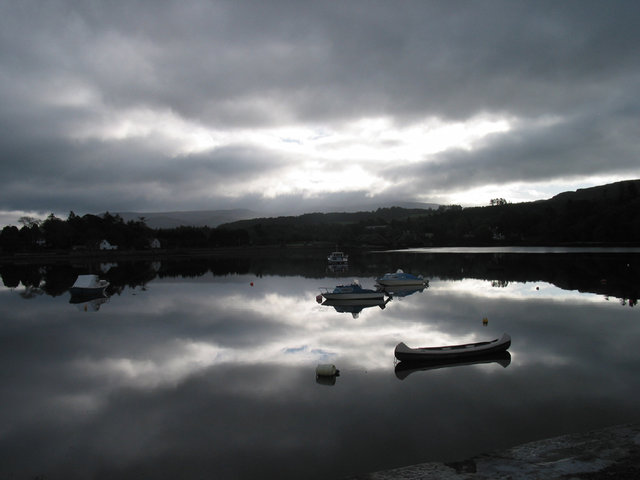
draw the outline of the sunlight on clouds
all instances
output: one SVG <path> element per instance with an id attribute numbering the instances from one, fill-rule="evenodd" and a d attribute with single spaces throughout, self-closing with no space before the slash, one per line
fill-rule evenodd
<path id="1" fill-rule="evenodd" d="M 452 148 L 472 149 L 475 143 L 491 133 L 502 133 L 510 130 L 510 122 L 506 119 L 496 119 L 479 116 L 464 122 L 448 123 L 435 119 L 428 119 L 422 122 L 406 126 L 397 126 L 391 117 L 365 118 L 343 125 L 338 128 L 285 128 L 274 130 L 271 135 L 285 145 L 281 147 L 326 160 L 350 160 L 372 162 L 386 164 L 391 161 L 416 162 L 423 160 L 424 156 Z"/>
<path id="2" fill-rule="evenodd" d="M 450 148 L 471 148 L 488 134 L 508 131 L 510 127 L 507 119 L 492 119 L 482 117 L 454 124 L 431 120 L 405 127 L 395 126 L 391 118 L 374 118 L 362 119 L 337 129 L 325 127 L 298 127 L 229 132 L 226 140 L 231 143 L 244 141 L 269 150 L 272 154 L 291 159 L 288 167 L 276 177 L 256 173 L 241 182 L 224 185 L 219 193 L 232 196 L 241 190 L 261 193 L 264 197 L 271 198 L 281 195 L 300 194 L 308 198 L 317 194 L 355 191 L 382 192 L 392 184 L 376 172 L 385 167 L 396 160 L 405 163 L 422 161 L 424 156 Z"/>
<path id="3" fill-rule="evenodd" d="M 84 123 L 77 128 L 73 135 L 76 140 L 98 139 L 102 141 L 154 138 L 153 148 L 160 150 L 168 157 L 183 157 L 190 154 L 236 145 L 248 145 L 267 151 L 272 155 L 289 161 L 289 166 L 278 178 L 260 174 L 259 169 L 235 183 L 224 185 L 218 193 L 231 195 L 256 191 L 267 197 L 290 194 L 312 195 L 319 193 L 362 190 L 380 193 L 391 185 L 375 171 L 395 161 L 406 163 L 423 161 L 424 157 L 451 148 L 471 148 L 489 134 L 507 132 L 510 128 L 510 121 L 504 118 L 474 117 L 464 122 L 446 123 L 437 119 L 431 119 L 405 126 L 395 124 L 391 117 L 365 118 L 342 125 L 298 125 L 256 129 L 212 129 L 201 123 L 184 118 L 170 110 L 155 110 L 148 108 L 134 108 L 112 112 L 103 106 L 98 121 Z M 82 102 L 81 98 L 68 98 L 67 102 Z"/>
<path id="4" fill-rule="evenodd" d="M 202 126 L 186 120 L 171 111 L 157 111 L 145 108 L 137 108 L 119 112 L 110 112 L 102 123 L 94 124 L 87 124 L 76 131 L 73 136 L 78 140 L 86 140 L 95 138 L 105 141 L 121 141 L 136 138 L 155 137 L 161 140 L 162 147 L 166 150 L 167 155 L 176 156 L 200 152 L 212 149 L 225 144 L 225 134 L 214 132 Z"/>
<path id="5" fill-rule="evenodd" d="M 280 178 L 273 181 L 264 190 L 264 197 L 271 198 L 286 194 L 302 194 L 306 197 L 311 197 L 316 193 L 332 193 L 364 190 L 382 190 L 387 184 L 374 174 L 365 170 L 362 166 L 356 163 L 351 165 L 347 165 L 334 169 L 328 169 L 316 172 L 298 169 L 293 169 Z"/>

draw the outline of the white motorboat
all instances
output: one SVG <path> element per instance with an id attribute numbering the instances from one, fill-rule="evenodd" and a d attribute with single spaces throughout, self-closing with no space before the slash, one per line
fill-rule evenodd
<path id="1" fill-rule="evenodd" d="M 367 299 L 371 300 L 374 299 L 384 299 L 384 292 L 375 290 L 362 288 L 358 281 L 354 280 L 351 284 L 345 285 L 339 285 L 330 290 L 326 288 L 321 288 L 321 293 L 324 298 L 328 300 L 344 300 Z"/>

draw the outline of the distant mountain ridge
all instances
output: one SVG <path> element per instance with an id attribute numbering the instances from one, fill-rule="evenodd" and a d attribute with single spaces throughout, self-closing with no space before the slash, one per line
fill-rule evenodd
<path id="1" fill-rule="evenodd" d="M 151 228 L 176 228 L 182 226 L 204 227 L 202 226 L 216 227 L 221 224 L 247 219 L 253 218 L 259 215 L 258 213 L 247 209 L 231 209 L 227 210 L 182 211 L 168 212 L 118 212 L 118 215 L 126 222 L 143 218 L 146 224 Z"/>
<path id="2" fill-rule="evenodd" d="M 301 213 L 281 212 L 261 212 L 248 209 L 229 209 L 223 210 L 182 211 L 164 212 L 114 212 L 127 222 L 132 220 L 136 221 L 144 218 L 145 223 L 151 228 L 176 228 L 182 226 L 201 227 L 206 226 L 214 228 L 220 225 L 259 218 L 285 216 L 294 216 L 301 215 Z M 322 209 L 313 209 L 314 213 L 346 212 L 350 213 L 362 211 L 374 211 L 380 208 L 398 207 L 412 209 L 436 209 L 440 206 L 436 204 L 414 202 L 382 202 L 378 204 L 363 204 L 339 206 L 331 205 Z"/>

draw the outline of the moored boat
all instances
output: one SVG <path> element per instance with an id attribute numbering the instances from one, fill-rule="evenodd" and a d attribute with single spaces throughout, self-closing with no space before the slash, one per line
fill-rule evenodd
<path id="1" fill-rule="evenodd" d="M 321 294 L 326 300 L 337 300 L 374 299 L 384 299 L 384 292 L 375 290 L 362 288 L 358 281 L 354 280 L 351 284 L 345 285 L 339 285 L 335 287 L 330 292 L 328 288 L 323 288 Z"/>
<path id="2" fill-rule="evenodd" d="M 387 273 L 376 279 L 378 284 L 384 286 L 413 286 L 424 285 L 427 283 L 422 275 L 416 275 L 405 273 L 402 269 L 398 269 L 395 273 Z"/>
<path id="3" fill-rule="evenodd" d="M 511 338 L 508 334 L 504 333 L 500 338 L 488 341 L 457 345 L 434 347 L 411 348 L 402 342 L 397 345 L 394 353 L 396 358 L 401 361 L 425 361 L 451 359 L 456 359 L 480 356 L 505 351 L 511 346 Z"/>

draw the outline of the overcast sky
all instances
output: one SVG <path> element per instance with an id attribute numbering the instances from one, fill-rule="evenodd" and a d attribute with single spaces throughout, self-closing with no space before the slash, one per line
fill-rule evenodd
<path id="1" fill-rule="evenodd" d="M 57 1 L 0 0 L 0 224 L 12 223 L 22 214 L 76 214 L 125 211 L 145 212 L 239 208 L 293 208 L 314 212 L 324 205 L 344 206 L 369 200 L 430 202 L 443 204 L 482 205 L 499 196 L 513 202 L 547 198 L 559 192 L 640 177 L 639 146 L 640 121 L 640 3 L 632 1 L 303 1 L 299 0 Z"/>

